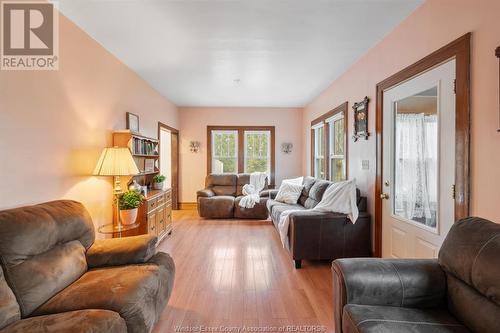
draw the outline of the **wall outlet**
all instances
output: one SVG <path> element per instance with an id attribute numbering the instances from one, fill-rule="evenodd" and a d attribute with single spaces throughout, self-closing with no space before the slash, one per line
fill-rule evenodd
<path id="1" fill-rule="evenodd" d="M 362 160 L 361 167 L 362 170 L 369 170 L 369 160 Z"/>

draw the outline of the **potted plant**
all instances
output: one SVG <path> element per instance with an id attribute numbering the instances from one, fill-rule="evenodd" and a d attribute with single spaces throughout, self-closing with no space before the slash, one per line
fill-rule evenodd
<path id="1" fill-rule="evenodd" d="M 160 174 L 153 176 L 153 188 L 157 190 L 162 190 L 164 186 L 164 182 L 166 178 L 164 175 L 158 175 Z"/>
<path id="2" fill-rule="evenodd" d="M 138 208 L 141 204 L 143 202 L 144 198 L 140 193 L 134 190 L 130 190 L 122 194 L 119 199 L 120 218 L 123 225 L 130 225 L 135 223 L 138 213 Z"/>

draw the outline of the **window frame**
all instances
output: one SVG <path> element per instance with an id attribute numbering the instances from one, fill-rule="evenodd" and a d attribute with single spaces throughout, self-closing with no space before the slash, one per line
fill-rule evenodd
<path id="1" fill-rule="evenodd" d="M 238 158 L 237 169 L 237 173 L 244 173 L 245 167 L 245 131 L 270 131 L 270 140 L 269 144 L 270 152 L 270 172 L 269 187 L 274 187 L 275 183 L 275 126 L 207 126 L 207 175 L 212 172 L 212 131 L 237 131 L 238 135 L 237 154 Z"/>
<path id="2" fill-rule="evenodd" d="M 322 125 L 324 129 L 323 143 L 324 151 L 324 160 L 325 180 L 331 180 L 330 169 L 330 161 L 332 157 L 339 158 L 331 154 L 330 143 L 330 123 L 338 119 L 340 113 L 343 115 L 344 125 L 344 155 L 345 175 L 345 179 L 348 179 L 349 174 L 348 153 L 348 140 L 347 135 L 348 133 L 347 128 L 348 102 L 345 102 L 330 111 L 311 121 L 311 151 L 310 162 L 311 168 L 310 174 L 315 175 L 315 170 L 316 146 L 315 129 Z"/>

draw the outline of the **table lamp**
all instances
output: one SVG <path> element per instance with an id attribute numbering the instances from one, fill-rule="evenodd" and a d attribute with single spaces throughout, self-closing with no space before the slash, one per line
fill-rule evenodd
<path id="1" fill-rule="evenodd" d="M 129 149 L 128 148 L 115 147 L 111 148 L 104 148 L 102 153 L 94 170 L 93 175 L 98 176 L 114 176 L 114 191 L 113 191 L 116 208 L 116 213 L 118 225 L 116 229 L 121 230 L 121 223 L 119 215 L 119 196 L 122 192 L 120 176 L 130 176 L 137 175 L 139 171 Z"/>

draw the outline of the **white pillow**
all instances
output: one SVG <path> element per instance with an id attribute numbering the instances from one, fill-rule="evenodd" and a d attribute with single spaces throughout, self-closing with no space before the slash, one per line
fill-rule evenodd
<path id="1" fill-rule="evenodd" d="M 295 184 L 302 185 L 303 183 L 303 179 L 304 177 L 300 176 L 302 177 L 299 177 L 291 179 L 284 179 L 283 182 L 293 183 Z"/>
<path id="2" fill-rule="evenodd" d="M 289 204 L 296 204 L 301 194 L 303 187 L 303 185 L 292 182 L 286 181 L 284 180 L 281 185 L 275 199 L 277 201 Z"/>

